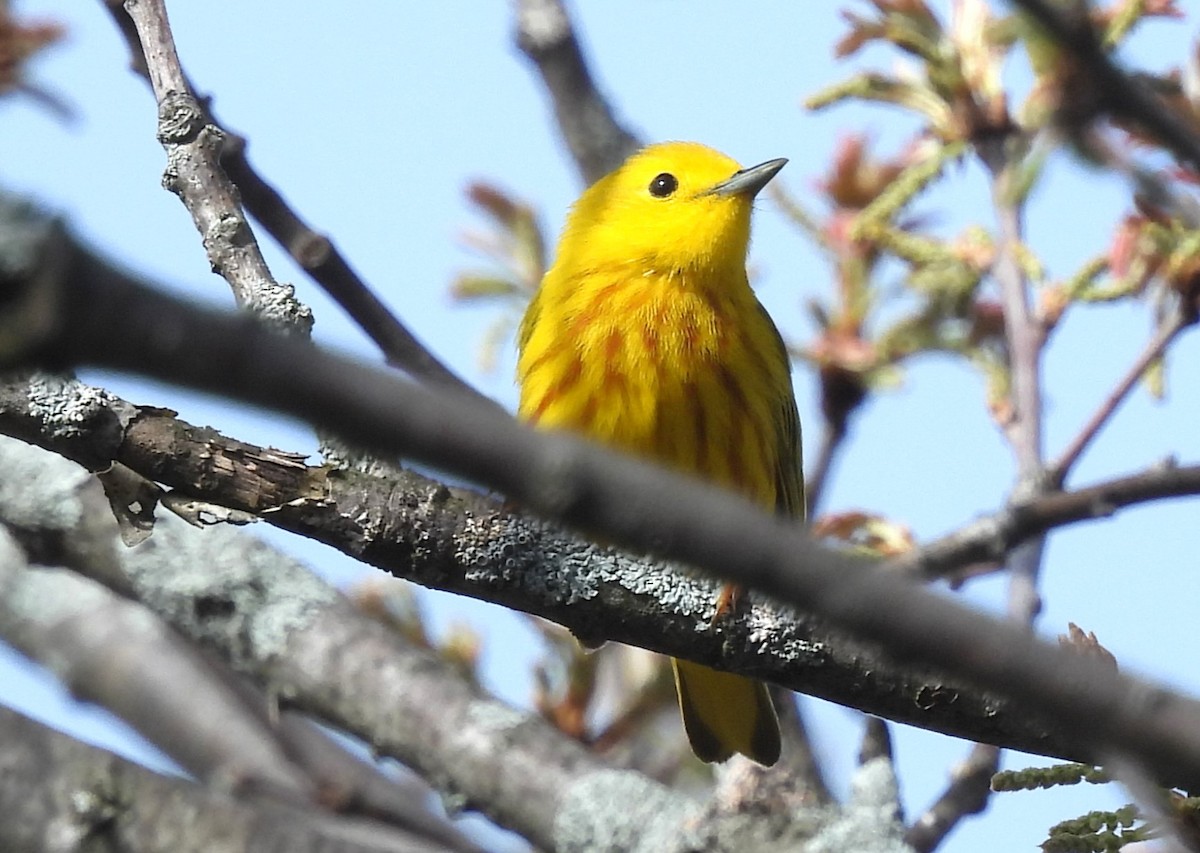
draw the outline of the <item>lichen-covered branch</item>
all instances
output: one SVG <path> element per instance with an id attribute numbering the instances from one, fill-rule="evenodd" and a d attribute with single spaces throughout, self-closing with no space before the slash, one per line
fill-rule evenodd
<path id="1" fill-rule="evenodd" d="M 922 662 L 1011 697 L 1093 753 L 1117 747 L 1148 765 L 1159 778 L 1188 786 L 1200 781 L 1200 701 L 1112 671 L 1031 637 L 1028 632 L 966 608 L 889 573 L 869 571 L 863 561 L 816 545 L 799 526 L 765 513 L 735 495 L 563 435 L 536 432 L 462 395 L 438 393 L 295 339 L 273 335 L 245 317 L 203 310 L 144 287 L 72 248 L 60 230 L 50 230 L 40 249 L 25 246 L 24 262 L 0 265 L 16 311 L 38 296 L 53 307 L 57 323 L 41 330 L 20 354 L 27 361 L 90 364 L 131 371 L 249 402 L 307 421 L 390 456 L 404 455 L 495 489 L 542 515 L 620 544 L 687 563 L 812 613 L 865 642 L 886 646 L 895 657 Z M 55 301 L 64 275 L 71 283 L 72 299 Z M 32 213 L 0 209 L 0 229 L 10 212 L 20 222 Z M 41 265 L 52 245 L 56 264 Z M 175 332 L 168 340 L 159 332 L 165 325 Z"/>
<path id="2" fill-rule="evenodd" d="M 890 718 L 955 735 L 997 741 L 1030 752 L 1072 753 L 1068 743 L 997 699 L 923 669 L 904 666 L 880 652 L 833 633 L 818 620 L 761 603 L 714 631 L 710 627 L 716 585 L 701 578 L 681 575 L 669 567 L 592 544 L 471 490 L 453 489 L 409 470 L 375 475 L 305 466 L 292 455 L 231 440 L 208 428 L 190 426 L 163 409 L 140 408 L 72 381 L 41 376 L 0 386 L 0 430 L 101 468 L 103 459 L 123 463 L 185 498 L 253 513 L 275 525 L 319 541 L 407 580 L 503 604 L 561 622 L 582 638 L 617 640 L 735 670 L 752 672 L 773 682 Z M 71 419 L 114 429 L 70 430 Z M 116 428 L 118 411 L 125 423 Z"/>
<path id="3" fill-rule="evenodd" d="M 269 709 L 271 703 L 210 656 L 200 654 L 145 607 L 124 597 L 135 593 L 108 506 L 97 479 L 80 467 L 7 438 L 0 445 L 6 477 L 0 484 L 0 636 L 30 658 L 53 670 L 74 695 L 115 713 L 199 780 L 242 796 L 262 796 L 298 807 L 316 807 L 367 815 L 425 837 L 460 853 L 478 853 L 479 848 L 428 809 L 426 788 L 400 784 L 349 753 L 322 731 L 292 713 Z M 61 560 L 73 570 L 53 567 Z"/>
<path id="4" fill-rule="evenodd" d="M 137 850 L 146 853 L 254 853 L 265 850 L 285 850 L 295 853 L 444 853 L 470 848 L 454 847 L 378 823 L 323 814 L 279 802 L 209 789 L 185 779 L 159 774 L 98 748 L 73 739 L 9 709 L 0 706 L 0 762 L 6 771 L 0 775 L 0 812 L 7 816 L 0 824 L 0 849 L 11 851 L 85 849 Z"/>
<path id="5" fill-rule="evenodd" d="M 355 608 L 305 568 L 229 525 L 198 529 L 166 515 L 149 540 L 119 552 L 120 573 L 133 593 L 186 637 L 224 657 L 283 705 L 281 732 L 296 722 L 287 709 L 302 709 L 363 738 L 375 753 L 396 757 L 426 777 L 458 808 L 477 808 L 548 850 L 616 849 L 660 853 L 688 850 L 732 851 L 767 846 L 791 849 L 824 831 L 895 835 L 895 827 L 871 812 L 822 801 L 808 803 L 803 820 L 795 809 L 716 816 L 697 822 L 698 804 L 634 771 L 615 769 L 539 717 L 498 703 L 435 652 L 413 646 L 388 627 Z M 457 836 L 416 821 L 410 810 L 398 809 L 394 789 L 382 801 L 353 778 L 349 792 L 330 787 L 337 777 L 320 776 L 323 804 L 390 821 L 455 850 L 475 851 Z M 35 508 L 62 497 L 57 482 L 84 476 L 73 463 L 10 439 L 0 440 L 0 466 L 37 470 L 37 477 L 27 477 L 27 506 Z M 61 513 L 46 513 L 42 531 L 54 538 L 69 538 L 79 525 L 78 507 L 68 501 Z M 326 764 L 328 743 L 314 751 L 309 738 L 300 756 L 293 738 L 290 754 L 301 762 Z M 24 596 L 24 611 L 33 618 L 56 607 L 43 596 Z M 201 732 L 213 728 L 213 721 L 201 712 L 191 721 Z M 116 543 L 116 525 L 103 516 L 110 542 Z"/>

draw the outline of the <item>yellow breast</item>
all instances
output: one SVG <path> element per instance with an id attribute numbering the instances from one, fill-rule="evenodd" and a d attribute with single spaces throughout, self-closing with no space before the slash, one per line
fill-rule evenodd
<path id="1" fill-rule="evenodd" d="M 744 280 L 731 286 L 699 287 L 675 274 L 614 270 L 597 283 L 597 272 L 589 270 L 586 287 L 561 281 L 542 289 L 527 318 L 518 367 L 521 388 L 520 417 L 540 427 L 572 430 L 600 442 L 733 488 L 769 507 L 776 507 L 784 413 L 791 404 L 789 368 L 776 332 Z"/>

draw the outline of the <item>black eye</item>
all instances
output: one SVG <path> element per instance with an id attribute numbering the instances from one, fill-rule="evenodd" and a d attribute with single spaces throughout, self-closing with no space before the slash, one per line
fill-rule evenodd
<path id="1" fill-rule="evenodd" d="M 678 182 L 674 175 L 667 173 L 661 173 L 654 178 L 650 184 L 649 191 L 652 196 L 659 198 L 664 198 L 669 196 L 677 190 L 678 186 Z"/>

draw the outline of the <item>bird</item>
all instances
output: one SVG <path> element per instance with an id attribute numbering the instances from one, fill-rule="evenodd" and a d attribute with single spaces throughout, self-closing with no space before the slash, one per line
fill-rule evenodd
<path id="1" fill-rule="evenodd" d="M 667 142 L 646 146 L 584 191 L 568 214 L 553 261 L 526 309 L 518 335 L 519 418 L 538 429 L 563 430 L 738 492 L 771 511 L 802 520 L 805 512 L 799 416 L 791 380 L 791 363 L 782 336 L 750 287 L 746 266 L 754 197 L 788 162 L 780 157 L 745 169 L 727 155 L 695 142 Z M 780 758 L 779 722 L 766 685 L 751 678 L 672 658 L 680 710 L 691 749 L 704 762 L 723 762 L 737 752 L 766 767 Z"/>

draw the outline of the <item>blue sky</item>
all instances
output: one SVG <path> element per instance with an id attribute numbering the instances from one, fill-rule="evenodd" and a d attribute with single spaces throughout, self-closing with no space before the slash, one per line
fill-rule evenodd
<path id="1" fill-rule="evenodd" d="M 512 405 L 511 348 L 491 374 L 478 370 L 478 344 L 497 311 L 453 305 L 446 290 L 455 273 L 487 263 L 464 247 L 461 234 L 482 224 L 463 199 L 466 182 L 485 178 L 534 203 L 552 234 L 581 186 L 559 143 L 539 84 L 512 43 L 509 3 L 402 4 L 349 2 L 305 16 L 292 3 L 171 3 L 174 29 L 185 67 L 224 121 L 250 138 L 250 158 L 312 224 L 332 235 L 350 261 L 433 350 L 490 395 Z M 691 139 L 705 142 L 748 164 L 783 155 L 792 161 L 778 178 L 795 194 L 808 199 L 838 140 L 864 130 L 889 154 L 914 126 L 894 110 L 855 107 L 809 115 L 800 104 L 806 95 L 847 75 L 853 66 L 833 61 L 830 47 L 845 30 L 834 3 L 607 0 L 572 5 L 599 82 L 629 126 L 648 140 Z M 56 17 L 70 28 L 70 39 L 33 65 L 33 78 L 75 106 L 79 120 L 66 127 L 25 98 L 0 100 L 0 181 L 63 213 L 78 233 L 122 262 L 213 304 L 229 304 L 228 288 L 211 273 L 185 209 L 158 185 L 165 158 L 154 137 L 154 105 L 147 88 L 127 70 L 126 49 L 99 2 L 70 4 L 18 2 L 22 14 Z M 941 534 L 1002 503 L 1014 476 L 1010 456 L 985 412 L 980 380 L 959 362 L 929 357 L 914 364 L 900 389 L 877 398 L 860 415 L 826 497 L 825 509 L 867 508 L 901 519 L 922 539 Z M 1056 533 L 1046 553 L 1042 633 L 1058 634 L 1070 620 L 1094 631 L 1125 667 L 1198 692 L 1200 679 L 1190 663 L 1196 601 L 1195 500 L 1127 511 L 1117 518 Z M 1058 451 L 1140 349 L 1150 330 L 1145 305 L 1079 310 L 1057 332 L 1047 355 L 1047 448 Z M 1200 389 L 1186 370 L 1200 353 L 1196 339 L 1186 335 L 1170 360 L 1166 404 L 1139 391 L 1079 465 L 1073 481 L 1080 484 L 1140 469 L 1174 453 L 1183 463 L 1200 459 Z M 1028 212 L 1028 240 L 1057 278 L 1103 249 L 1127 196 L 1120 182 L 1056 157 Z M 829 268 L 766 199 L 759 205 L 752 256 L 761 297 L 788 338 L 802 343 L 814 333 L 803 304 L 830 289 Z M 991 813 L 962 827 L 943 850 L 1032 849 L 1052 822 L 1125 800 L 1111 788 L 996 797 Z M 467 622 L 483 635 L 488 685 L 510 701 L 527 704 L 536 641 L 516 616 L 466 599 L 431 593 L 425 597 L 436 626 Z M 136 402 L 170 406 L 191 422 L 206 423 L 246 440 L 306 451 L 316 447 L 305 429 L 216 401 L 126 378 L 88 375 Z M 117 749 L 144 756 L 127 735 L 0 650 L 0 700 Z M 916 815 L 938 794 L 967 744 L 897 726 L 898 765 L 908 815 Z M 992 223 L 983 172 L 971 162 L 951 169 L 949 182 L 918 205 L 945 234 L 968 222 Z M 838 787 L 847 781 L 862 725 L 858 713 L 808 700 L 819 751 Z M 317 314 L 316 339 L 375 360 L 371 346 L 277 250 L 267 250 L 279 278 L 294 282 Z M 1182 0 L 1186 24 L 1149 23 L 1126 54 L 1156 70 L 1183 56 L 1200 11 L 1197 0 Z M 257 531 L 343 583 L 368 571 L 326 549 L 261 527 Z M 809 457 L 815 455 L 819 418 L 812 376 L 800 367 L 795 379 Z M 964 594 L 982 607 L 1000 607 L 1002 580 L 972 584 Z M 892 69 L 897 54 L 869 48 L 859 63 Z"/>

